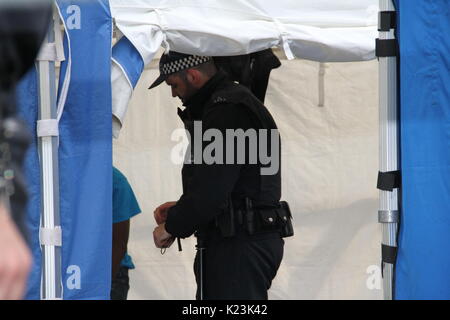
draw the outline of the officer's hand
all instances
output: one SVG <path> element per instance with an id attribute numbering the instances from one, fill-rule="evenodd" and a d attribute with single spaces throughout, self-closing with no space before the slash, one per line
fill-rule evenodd
<path id="1" fill-rule="evenodd" d="M 168 211 L 171 207 L 175 206 L 177 202 L 168 202 L 164 204 L 155 209 L 154 213 L 154 217 L 157 224 L 160 225 L 163 223 L 165 223 L 167 219 L 167 215 Z"/>
<path id="2" fill-rule="evenodd" d="M 154 242 L 157 248 L 169 248 L 173 243 L 175 239 L 171 234 L 166 231 L 165 226 L 165 222 L 154 229 L 153 236 L 154 238 Z"/>
<path id="3" fill-rule="evenodd" d="M 22 299 L 25 289 L 29 271 L 31 266 L 32 260 L 29 250 L 5 208 L 0 205 L 0 300 L 15 300 Z"/>

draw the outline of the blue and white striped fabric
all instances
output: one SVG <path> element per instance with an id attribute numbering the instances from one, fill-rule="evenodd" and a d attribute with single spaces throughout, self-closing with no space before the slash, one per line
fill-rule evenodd
<path id="1" fill-rule="evenodd" d="M 112 69 L 111 80 L 113 88 L 112 96 L 113 116 L 114 114 L 113 131 L 114 137 L 118 138 L 120 130 L 125 119 L 129 102 L 130 101 L 134 90 L 139 80 L 144 69 L 144 60 L 131 41 L 130 41 L 124 36 L 113 46 Z"/>
<path id="2" fill-rule="evenodd" d="M 132 88 L 135 88 L 138 81 L 139 80 L 144 69 L 144 62 L 141 56 L 132 43 L 126 37 L 122 37 L 115 45 L 112 52 L 113 60 L 116 64 L 120 66 L 124 73 Z"/>

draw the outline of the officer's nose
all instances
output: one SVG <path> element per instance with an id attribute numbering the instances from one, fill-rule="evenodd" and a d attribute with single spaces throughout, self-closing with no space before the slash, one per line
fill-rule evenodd
<path id="1" fill-rule="evenodd" d="M 174 89 L 173 88 L 171 89 L 172 93 L 172 97 L 175 97 L 173 98 L 177 97 L 177 95 Z"/>

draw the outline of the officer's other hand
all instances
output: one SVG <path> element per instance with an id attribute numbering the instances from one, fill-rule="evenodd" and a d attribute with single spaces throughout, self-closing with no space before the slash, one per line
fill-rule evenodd
<path id="1" fill-rule="evenodd" d="M 22 299 L 25 291 L 29 271 L 31 266 L 32 260 L 30 252 L 6 209 L 0 204 L 0 300 L 15 300 Z"/>
<path id="2" fill-rule="evenodd" d="M 173 243 L 175 239 L 171 234 L 166 231 L 165 227 L 165 223 L 162 223 L 155 228 L 153 234 L 155 246 L 158 248 L 169 248 Z"/>
<path id="3" fill-rule="evenodd" d="M 164 204 L 155 209 L 154 213 L 154 217 L 157 224 L 160 225 L 166 222 L 167 218 L 167 214 L 169 209 L 174 206 L 175 206 L 177 202 L 168 202 Z"/>

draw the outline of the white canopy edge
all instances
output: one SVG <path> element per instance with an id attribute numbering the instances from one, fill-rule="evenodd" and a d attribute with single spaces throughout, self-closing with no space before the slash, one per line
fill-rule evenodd
<path id="1" fill-rule="evenodd" d="M 123 0 L 110 0 L 111 11 L 117 27 L 133 44 L 142 56 L 145 65 L 151 61 L 161 46 L 169 50 L 201 55 L 222 56 L 247 54 L 278 46 L 284 50 L 287 57 L 305 59 L 322 62 L 342 62 L 371 60 L 375 58 L 375 39 L 377 35 L 378 0 L 280 0 L 276 1 L 258 0 Z"/>

